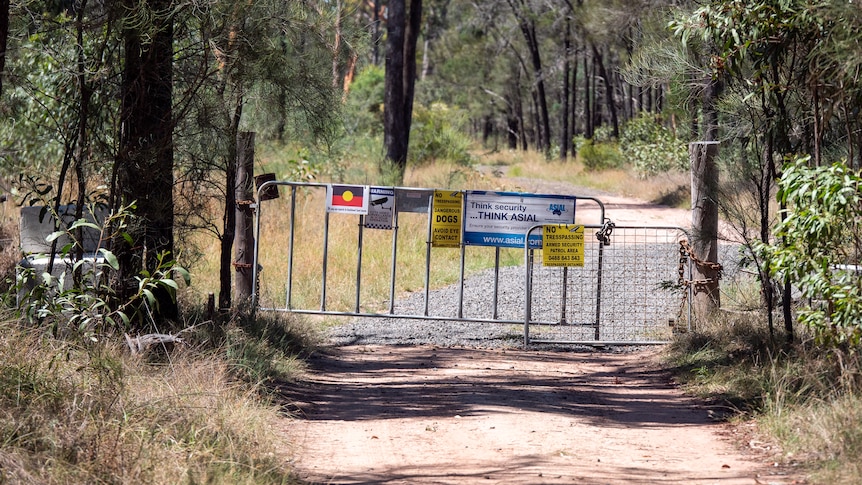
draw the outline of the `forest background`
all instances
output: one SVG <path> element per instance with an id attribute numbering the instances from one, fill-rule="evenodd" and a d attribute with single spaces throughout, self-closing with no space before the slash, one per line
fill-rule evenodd
<path id="1" fill-rule="evenodd" d="M 558 173 L 622 171 L 644 180 L 689 169 L 688 142 L 719 141 L 720 209 L 744 243 L 745 257 L 758 282 L 756 311 L 742 324 L 716 318 L 714 335 L 708 328 L 680 340 L 682 369 L 725 390 L 718 392 L 746 412 L 784 411 L 787 405 L 830 412 L 781 422 L 775 433 L 836 473 L 859 473 L 858 467 L 841 459 L 859 454 L 859 346 L 862 335 L 862 285 L 855 269 L 859 258 L 859 169 L 862 159 L 860 67 L 862 14 L 853 2 L 826 1 L 676 1 L 434 0 L 255 2 L 187 1 L 0 1 L 0 5 L 0 173 L 8 204 L 59 206 L 73 202 L 78 220 L 99 203 L 113 211 L 104 226 L 104 278 L 95 284 L 75 270 L 71 292 L 48 278 L 8 323 L 52 330 L 54 356 L 81 351 L 89 373 L 72 377 L 113 386 L 90 395 L 125 393 L 117 357 L 91 342 L 110 342 L 123 333 L 184 328 L 203 301 L 181 281 L 212 263 L 219 276 L 219 308 L 242 307 L 229 298 L 238 134 L 257 132 L 261 157 L 281 179 L 400 184 L 431 163 L 446 167 L 447 185 L 465 184 L 461 178 L 490 154 L 511 153 L 541 158 Z M 25 377 L 41 407 L 13 392 L 7 429 L 11 460 L 22 473 L 37 473 L 46 453 L 59 451 L 72 473 L 129 473 L 122 461 L 135 454 L 119 445 L 111 467 L 74 468 L 72 464 L 105 458 L 79 441 L 104 449 L 105 420 L 92 420 L 93 429 L 59 438 L 33 438 L 44 417 L 17 415 L 15 409 L 55 409 L 73 389 L 43 376 L 38 367 L 14 364 L 6 370 L 18 387 Z M 272 339 L 272 328 L 248 334 L 259 322 L 230 314 L 244 340 L 231 340 L 228 324 L 213 326 L 213 346 L 248 359 L 261 339 Z M 202 457 L 196 473 L 242 473 L 228 465 L 219 469 Z M 11 249 L 7 303 L 11 309 L 16 292 Z M 263 346 L 288 360 L 298 344 L 271 347 Z M 231 366 L 213 356 L 212 366 L 231 380 Z M 80 259 L 81 245 L 70 244 L 54 250 Z M 95 417 L 106 401 L 93 400 L 84 414 Z M 84 223 L 68 228 L 72 241 L 81 240 Z M 216 432 L 207 442 L 229 447 Z M 719 370 L 730 364 L 743 366 L 735 372 Z M 25 331 L 35 347 L 45 342 Z M 137 461 L 137 473 L 154 473 Z"/>

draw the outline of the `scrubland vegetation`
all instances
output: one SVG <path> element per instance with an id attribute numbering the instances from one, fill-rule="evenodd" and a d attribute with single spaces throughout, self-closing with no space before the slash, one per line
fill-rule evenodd
<path id="1" fill-rule="evenodd" d="M 80 481 L 173 483 L 177 482 L 292 483 L 292 478 L 276 428 L 285 415 L 277 390 L 303 371 L 303 357 L 315 351 L 324 322 L 290 316 L 249 315 L 239 312 L 203 321 L 203 289 L 216 285 L 214 253 L 201 245 L 201 259 L 191 268 L 192 285 L 179 291 L 184 310 L 184 344 L 169 351 L 133 356 L 116 336 L 54 332 L 7 311 L 2 325 L 0 394 L 3 398 L 3 470 L 13 481 L 54 483 Z M 858 424 L 861 408 L 862 363 L 853 345 L 825 346 L 815 330 L 799 328 L 794 343 L 788 345 L 781 330 L 768 331 L 755 276 L 749 277 L 723 284 L 724 309 L 690 333 L 680 335 L 665 353 L 666 364 L 676 369 L 685 388 L 709 401 L 722 419 L 757 423 L 757 442 L 780 448 L 782 459 L 810 472 L 818 483 L 854 482 L 862 475 L 856 459 L 862 438 Z M 437 186 L 456 179 L 456 188 L 481 187 L 488 183 L 509 190 L 506 180 L 443 161 L 426 164 L 407 173 L 416 186 Z M 477 158 L 476 166 L 486 160 L 502 174 L 558 180 L 559 163 L 543 173 L 541 155 L 508 158 L 499 154 Z M 602 191 L 634 191 L 631 180 L 644 180 L 621 168 L 600 172 L 586 170 L 577 162 L 565 166 L 577 182 L 621 180 L 623 187 L 601 186 Z M 421 287 L 421 271 L 411 271 L 415 262 L 405 261 L 405 291 Z M 341 280 L 338 267 L 354 264 L 354 253 L 333 254 L 332 279 Z M 296 270 L 306 278 L 317 278 L 319 263 L 299 261 Z M 388 267 L 368 264 L 369 279 L 388 281 Z M 278 171 L 282 152 L 275 150 L 264 156 L 265 163 Z M 417 246 L 424 244 L 424 229 L 406 232 Z M 352 294 L 346 281 L 344 291 L 332 291 L 349 305 Z M 388 297 L 388 288 L 369 288 L 381 301 Z M 655 198 L 654 188 L 647 183 L 645 191 L 630 195 Z M 285 268 L 267 264 L 265 271 L 281 275 Z M 440 180 L 440 173 L 459 172 L 455 179 Z M 297 289 L 298 298 L 320 298 Z M 263 231 L 282 231 L 275 223 Z M 478 260 L 476 269 L 494 264 Z M 321 206 L 321 200 L 308 200 L 307 204 Z M 513 255 L 510 264 L 519 264 L 519 255 Z"/>
<path id="2" fill-rule="evenodd" d="M 237 136 L 246 130 L 258 133 L 256 173 L 272 172 L 281 180 L 517 191 L 525 179 L 544 178 L 679 207 L 689 207 L 689 141 L 718 142 L 719 207 L 734 241 L 741 241 L 744 279 L 722 282 L 723 308 L 667 347 L 666 359 L 687 389 L 714 403 L 720 418 L 756 422 L 760 441 L 778 446 L 781 460 L 797 464 L 820 483 L 862 483 L 860 416 L 862 412 L 862 273 L 858 269 L 862 247 L 860 46 L 862 18 L 855 3 L 843 1 L 478 1 L 432 0 L 383 2 L 405 22 L 381 24 L 381 1 L 233 2 L 11 1 L 0 3 L 0 183 L 4 199 L 0 257 L 3 291 L 0 336 L 0 472 L 9 483 L 294 483 L 277 427 L 286 414 L 277 390 L 303 371 L 303 358 L 315 350 L 326 322 L 292 316 L 254 316 L 242 301 L 216 312 L 205 306 L 233 267 L 218 255 L 231 239 Z M 79 210 L 100 204 L 113 210 L 111 224 L 94 228 L 105 236 L 101 280 L 66 274 L 72 285 L 36 274 L 37 288 L 17 306 L 17 206 L 71 204 Z M 351 305 L 353 253 L 332 252 L 330 306 Z M 387 244 L 369 244 L 366 290 L 371 301 L 387 299 Z M 282 254 L 267 248 L 262 255 L 268 287 L 261 299 L 280 299 L 286 263 Z M 133 355 L 124 340 L 145 332 L 169 334 L 183 341 Z M 275 240 L 287 221 L 282 199 L 267 203 L 262 235 Z M 399 294 L 422 287 L 422 264 L 402 260 Z M 457 277 L 453 252 L 435 258 L 434 279 L 444 285 Z M 402 245 L 420 248 L 426 243 L 422 221 L 405 219 Z M 313 281 L 321 272 L 319 261 L 296 261 L 296 281 Z M 320 231 L 319 217 L 298 220 L 299 242 Z M 408 30 L 416 51 L 390 40 L 403 37 L 409 11 L 418 22 Z M 321 194 L 306 190 L 298 198 L 303 207 L 322 207 Z M 305 302 L 321 298 L 312 286 L 297 286 L 294 297 Z M 388 69 L 385 58 L 410 60 L 406 69 Z M 386 78 L 411 93 L 394 100 Z M 70 244 L 56 253 L 74 258 L 81 245 Z M 492 265 L 490 258 L 479 257 L 468 272 Z M 394 121 L 385 114 L 410 107 L 408 116 Z M 504 264 L 519 264 L 517 252 L 504 254 Z M 384 55 L 389 47 L 412 55 Z"/>

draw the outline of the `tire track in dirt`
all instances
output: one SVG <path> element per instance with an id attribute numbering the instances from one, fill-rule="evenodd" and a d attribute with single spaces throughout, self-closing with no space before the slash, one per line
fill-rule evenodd
<path id="1" fill-rule="evenodd" d="M 307 379 L 284 390 L 289 400 L 296 404 L 297 417 L 284 422 L 284 432 L 291 445 L 290 456 L 298 476 L 309 483 L 465 484 L 476 483 L 533 484 L 581 483 L 596 484 L 648 483 L 725 484 L 794 483 L 773 466 L 771 456 L 743 453 L 726 438 L 743 440 L 730 426 L 712 421 L 706 408 L 674 387 L 669 374 L 653 364 L 656 350 L 631 352 L 562 352 L 421 347 L 350 346 L 332 349 L 311 359 Z"/>

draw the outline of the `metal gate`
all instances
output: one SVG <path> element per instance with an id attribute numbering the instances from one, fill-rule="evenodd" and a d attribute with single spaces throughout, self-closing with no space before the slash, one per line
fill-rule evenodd
<path id="1" fill-rule="evenodd" d="M 675 227 L 618 226 L 608 223 L 601 226 L 585 226 L 585 233 L 596 235 L 584 238 L 584 267 L 543 267 L 540 258 L 527 257 L 525 270 L 526 306 L 524 329 L 525 343 L 581 343 L 611 345 L 630 344 L 661 344 L 670 340 L 674 331 L 691 329 L 690 287 L 684 283 L 691 278 L 690 260 L 680 253 L 680 242 L 689 238 L 684 229 Z M 543 323 L 554 319 L 552 324 Z"/>
<path id="2" fill-rule="evenodd" d="M 670 339 L 670 325 L 688 325 L 690 316 L 683 297 L 685 287 L 678 284 L 680 267 L 688 275 L 688 266 L 679 264 L 678 240 L 686 236 L 680 228 L 615 227 L 605 243 L 597 238 L 607 236 L 612 225 L 605 218 L 604 205 L 597 198 L 565 195 L 574 202 L 574 222 L 586 227 L 584 268 L 546 268 L 533 261 L 538 249 L 478 246 L 462 243 L 454 248 L 431 247 L 433 189 L 392 187 L 380 188 L 394 195 L 391 224 L 368 224 L 371 216 L 328 212 L 333 185 L 272 180 L 261 185 L 257 191 L 253 275 L 253 302 L 257 310 L 317 315 L 388 318 L 393 319 L 452 320 L 523 327 L 525 342 L 559 342 L 609 345 L 662 343 Z M 369 266 L 387 268 L 388 281 L 367 276 Z M 424 241 L 410 245 L 416 238 L 398 237 L 405 232 L 423 232 Z M 279 198 L 263 201 L 260 196 L 275 188 L 281 191 Z M 421 277 L 402 268 L 425 266 Z M 462 203 L 460 224 L 463 233 L 467 212 Z M 521 285 L 499 285 L 502 280 L 525 282 Z M 523 242 L 531 240 L 528 230 Z M 545 197 L 516 193 L 525 197 Z"/>

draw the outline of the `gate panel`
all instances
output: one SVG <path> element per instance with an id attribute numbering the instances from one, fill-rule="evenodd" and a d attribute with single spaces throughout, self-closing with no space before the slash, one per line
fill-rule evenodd
<path id="1" fill-rule="evenodd" d="M 687 238 L 685 231 L 677 227 L 651 227 L 615 226 L 606 246 L 595 236 L 602 228 L 598 226 L 585 226 L 584 267 L 557 268 L 541 266 L 541 258 L 535 257 L 532 281 L 531 320 L 545 321 L 557 312 L 561 315 L 552 325 L 532 323 L 524 326 L 526 343 L 558 343 L 643 344 L 662 343 L 670 341 L 674 327 L 688 328 L 691 317 L 687 286 L 680 284 L 680 278 L 690 279 L 689 261 L 680 263 L 680 240 Z"/>
<path id="2" fill-rule="evenodd" d="M 254 302 L 258 311 L 278 311 L 323 315 L 387 318 L 396 326 L 400 319 L 449 320 L 513 325 L 514 333 L 523 325 L 526 342 L 625 344 L 663 343 L 671 338 L 671 324 L 687 327 L 690 319 L 684 287 L 679 285 L 679 239 L 686 236 L 681 228 L 615 227 L 606 246 L 595 236 L 611 226 L 597 224 L 604 219 L 604 205 L 593 197 L 575 197 L 575 223 L 585 224 L 585 265 L 581 268 L 543 267 L 540 249 L 529 249 L 525 267 L 523 249 L 463 245 L 458 248 L 433 248 L 431 242 L 430 189 L 394 188 L 393 227 L 365 228 L 363 215 L 326 212 L 327 184 L 272 181 L 261 185 L 257 193 L 280 186 L 280 198 L 256 203 Z M 406 244 L 405 231 L 429 236 Z M 470 267 L 491 267 L 465 277 Z M 422 265 L 424 272 L 408 272 L 403 269 Z M 368 267 L 386 268 L 369 277 Z M 691 279 L 686 263 L 683 278 Z M 529 286 L 524 268 L 529 268 Z"/>

